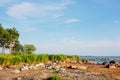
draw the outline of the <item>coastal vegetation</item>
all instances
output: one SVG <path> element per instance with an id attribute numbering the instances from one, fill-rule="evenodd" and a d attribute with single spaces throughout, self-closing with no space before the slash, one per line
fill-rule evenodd
<path id="1" fill-rule="evenodd" d="M 72 80 L 70 79 L 64 79 L 61 77 L 57 75 L 53 75 L 55 76 L 51 76 L 46 79 L 49 80 Z"/>
<path id="2" fill-rule="evenodd" d="M 14 52 L 10 54 L 0 54 L 0 63 L 2 66 L 15 65 L 19 65 L 25 63 L 31 64 L 42 63 L 40 62 L 46 63 L 48 61 L 54 61 L 52 62 L 57 61 L 62 61 L 60 62 L 67 60 L 67 59 L 76 60 L 80 59 L 80 57 L 76 56 L 70 56 L 62 54 L 30 54 L 18 52 Z"/>

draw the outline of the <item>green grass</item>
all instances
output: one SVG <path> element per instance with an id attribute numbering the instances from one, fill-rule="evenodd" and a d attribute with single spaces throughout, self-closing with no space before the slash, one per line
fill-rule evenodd
<path id="1" fill-rule="evenodd" d="M 0 54 L 0 63 L 2 66 L 13 65 L 18 65 L 22 63 L 24 63 L 33 64 L 42 62 L 45 63 L 48 61 L 64 61 L 69 58 L 69 59 L 73 60 L 77 60 L 81 58 L 78 56 L 70 56 L 62 54 L 27 54 L 19 52 L 18 51 L 18 55 L 17 52 L 14 52 L 10 54 Z"/>
<path id="2" fill-rule="evenodd" d="M 72 80 L 70 79 L 65 79 L 57 75 L 53 75 L 55 76 L 51 76 L 46 79 L 47 80 Z"/>

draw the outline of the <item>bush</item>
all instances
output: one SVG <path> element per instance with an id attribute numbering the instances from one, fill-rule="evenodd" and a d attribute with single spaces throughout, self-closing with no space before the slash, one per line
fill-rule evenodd
<path id="1" fill-rule="evenodd" d="M 18 55 L 22 55 L 23 53 L 22 52 L 18 52 L 14 51 L 15 52 L 11 52 L 11 55 L 15 55 L 14 56 Z"/>
<path id="2" fill-rule="evenodd" d="M 51 76 L 46 79 L 48 80 L 72 80 L 70 79 L 63 79 L 62 77 L 55 75 L 56 76 Z"/>
<path id="3" fill-rule="evenodd" d="M 10 59 L 9 61 L 10 57 L 11 56 L 4 55 L 0 55 L 0 64 L 3 66 L 5 66 L 10 64 Z"/>
<path id="4" fill-rule="evenodd" d="M 50 60 L 53 61 L 65 61 L 67 58 L 73 60 L 77 60 L 81 58 L 78 56 L 68 56 L 61 54 L 49 54 L 51 55 L 45 54 L 24 54 L 20 52 L 13 52 L 10 54 L 0 54 L 0 63 L 2 66 L 11 65 L 19 65 L 20 63 L 24 63 L 33 64 L 43 62 L 44 63 Z"/>
<path id="5" fill-rule="evenodd" d="M 37 55 L 33 54 L 25 54 L 21 56 L 22 58 L 22 62 L 32 64 L 36 63 Z"/>
<path id="6" fill-rule="evenodd" d="M 44 63 L 48 61 L 48 55 L 46 54 L 40 54 L 36 56 L 38 57 L 37 58 L 36 61 L 39 62 L 44 62 Z"/>
<path id="7" fill-rule="evenodd" d="M 17 56 L 14 56 L 10 58 L 10 64 L 13 65 L 19 65 L 22 61 L 21 57 Z"/>
<path id="8" fill-rule="evenodd" d="M 56 76 L 51 76 L 46 79 L 48 80 L 64 80 L 59 76 L 54 75 Z"/>
<path id="9" fill-rule="evenodd" d="M 66 57 L 72 60 L 79 60 L 81 58 L 78 56 L 68 56 Z"/>
<path id="10" fill-rule="evenodd" d="M 49 60 L 54 61 L 58 60 L 56 61 L 62 61 L 66 60 L 67 56 L 66 56 L 62 54 L 55 54 L 57 55 L 53 54 L 51 55 L 49 55 Z"/>

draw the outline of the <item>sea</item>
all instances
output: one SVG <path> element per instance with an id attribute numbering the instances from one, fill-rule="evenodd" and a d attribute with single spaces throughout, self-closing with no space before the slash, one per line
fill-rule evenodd
<path id="1" fill-rule="evenodd" d="M 89 61 L 102 63 L 103 62 L 109 62 L 113 60 L 116 61 L 120 62 L 120 56 L 79 56 L 82 58 L 90 60 Z"/>

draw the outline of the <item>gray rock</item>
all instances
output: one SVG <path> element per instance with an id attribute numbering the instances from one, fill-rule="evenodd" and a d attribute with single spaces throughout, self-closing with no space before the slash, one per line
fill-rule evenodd
<path id="1" fill-rule="evenodd" d="M 67 68 L 73 69 L 77 69 L 77 66 L 71 65 Z"/>
<path id="2" fill-rule="evenodd" d="M 19 72 L 20 74 L 20 70 L 16 69 L 17 70 L 13 70 L 10 72 L 18 74 Z"/>
<path id="3" fill-rule="evenodd" d="M 19 69 L 22 71 L 29 70 L 29 67 L 28 66 L 24 66 Z"/>
<path id="4" fill-rule="evenodd" d="M 109 64 L 104 67 L 108 68 L 116 68 L 115 64 Z"/>
<path id="5" fill-rule="evenodd" d="M 102 65 L 108 65 L 110 63 L 108 62 L 103 62 Z"/>
<path id="6" fill-rule="evenodd" d="M 46 69 L 51 70 L 52 70 L 52 66 L 46 66 Z"/>
<path id="7" fill-rule="evenodd" d="M 78 66 L 78 69 L 85 70 L 88 68 L 85 66 Z"/>

